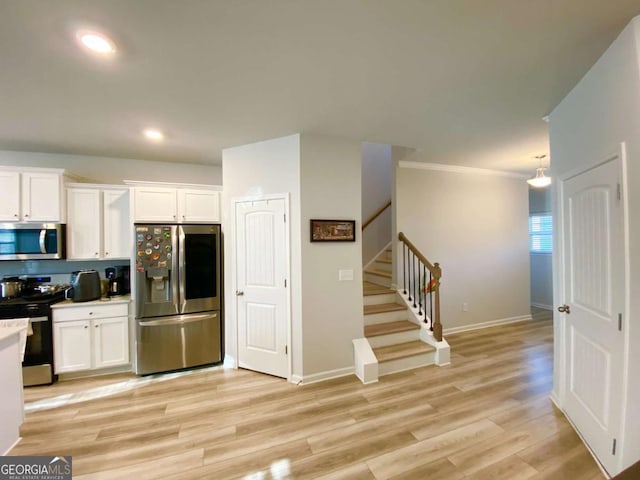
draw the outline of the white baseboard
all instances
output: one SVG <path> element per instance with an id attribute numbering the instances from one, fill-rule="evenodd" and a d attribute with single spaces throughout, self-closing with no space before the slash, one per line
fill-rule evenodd
<path id="1" fill-rule="evenodd" d="M 1 456 L 7 456 L 11 451 L 22 439 L 22 437 L 18 437 L 18 438 L 4 453 L 3 452 Z"/>
<path id="2" fill-rule="evenodd" d="M 335 378 L 337 378 L 349 375 L 355 375 L 355 370 L 354 366 L 344 368 L 326 371 L 310 375 L 306 375 L 301 377 L 296 375 L 292 376 L 291 381 L 292 383 L 305 385 Z"/>
<path id="3" fill-rule="evenodd" d="M 553 310 L 553 306 L 533 302 L 532 301 L 531 306 L 547 310 Z"/>
<path id="4" fill-rule="evenodd" d="M 443 334 L 447 335 L 450 334 L 463 332 L 486 328 L 496 326 L 519 322 L 524 321 L 528 321 L 532 320 L 532 316 L 530 314 L 512 317 L 495 320 L 473 324 L 455 327 L 447 328 L 443 328 Z"/>

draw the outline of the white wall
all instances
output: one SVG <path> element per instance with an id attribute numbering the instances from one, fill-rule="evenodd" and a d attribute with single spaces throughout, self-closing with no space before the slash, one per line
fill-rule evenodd
<path id="1" fill-rule="evenodd" d="M 353 372 L 353 339 L 363 337 L 363 310 L 361 244 L 361 144 L 357 142 L 303 134 L 301 146 L 301 205 L 302 301 L 304 373 L 305 381 Z M 309 219 L 335 219 L 356 221 L 356 242 L 346 242 L 310 243 Z M 353 281 L 338 281 L 339 269 L 353 270 Z"/>
<path id="2" fill-rule="evenodd" d="M 441 296 L 441 319 L 444 329 L 461 329 L 488 323 L 530 318 L 529 252 L 528 247 L 528 188 L 524 179 L 505 176 L 422 169 L 417 163 L 411 168 L 403 167 L 408 164 L 402 161 L 396 173 L 397 228 L 432 262 L 439 262 L 442 269 Z M 398 279 L 402 282 L 402 261 L 396 263 Z M 463 303 L 468 303 L 468 311 L 463 311 Z"/>
<path id="3" fill-rule="evenodd" d="M 392 169 L 391 146 L 386 144 L 362 143 L 362 222 L 367 221 L 378 209 L 383 207 L 392 197 Z M 389 207 L 363 231 L 362 240 L 362 261 L 365 265 L 374 258 L 391 240 L 392 207 Z"/>
<path id="4" fill-rule="evenodd" d="M 627 330 L 626 361 L 625 376 L 628 380 L 625 395 L 625 408 L 623 412 L 623 439 L 617 443 L 621 446 L 621 467 L 625 468 L 640 458 L 640 384 L 637 380 L 636 368 L 640 363 L 640 297 L 637 293 L 640 287 L 640 218 L 636 213 L 640 207 L 640 17 L 636 17 L 585 76 L 550 115 L 550 139 L 553 177 L 584 168 L 618 151 L 621 142 L 626 142 L 627 164 L 627 182 L 623 187 L 628 199 L 628 213 L 629 229 L 628 233 L 629 255 L 628 271 L 629 283 L 628 307 L 623 328 Z M 556 343 L 554 373 L 554 396 L 561 399 L 563 367 L 560 357 L 560 345 Z M 560 281 L 557 255 L 554 256 L 556 305 L 565 302 L 559 296 Z M 561 337 L 563 324 L 561 318 L 556 318 L 554 336 L 557 342 Z M 555 197 L 554 215 L 559 204 Z"/>
<path id="5" fill-rule="evenodd" d="M 290 244 L 292 336 L 291 352 L 294 376 L 302 377 L 302 344 L 301 285 L 300 220 L 300 135 L 289 136 L 223 150 L 223 190 L 221 206 L 223 230 L 225 237 L 225 355 L 229 357 L 227 361 L 234 362 L 237 358 L 235 331 L 235 275 L 233 271 L 234 259 L 234 216 L 231 203 L 232 199 L 251 197 L 262 195 L 288 193 L 290 197 L 290 219 L 289 224 L 291 231 Z"/>
<path id="6" fill-rule="evenodd" d="M 9 151 L 0 151 L 0 165 L 24 167 L 64 168 L 68 173 L 81 177 L 82 181 L 91 183 L 120 184 L 124 180 L 150 181 L 220 185 L 222 181 L 222 170 L 220 166 L 212 166 L 195 164 L 159 162 L 146 160 L 59 154 Z"/>
<path id="7" fill-rule="evenodd" d="M 530 253 L 530 260 L 531 304 L 538 307 L 551 309 L 553 304 L 553 285 L 552 254 L 548 253 Z M 529 213 L 551 213 L 551 193 L 553 187 L 539 188 L 529 187 Z"/>

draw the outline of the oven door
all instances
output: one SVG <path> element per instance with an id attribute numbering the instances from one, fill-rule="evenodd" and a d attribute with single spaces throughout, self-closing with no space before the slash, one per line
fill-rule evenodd
<path id="1" fill-rule="evenodd" d="M 27 336 L 23 365 L 23 385 L 28 386 L 50 384 L 54 382 L 53 371 L 53 353 L 52 330 L 51 319 L 47 316 L 36 317 L 30 318 L 30 329 L 34 332 Z"/>

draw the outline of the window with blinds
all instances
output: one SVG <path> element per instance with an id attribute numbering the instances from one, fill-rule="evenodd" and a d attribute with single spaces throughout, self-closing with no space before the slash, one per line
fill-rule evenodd
<path id="1" fill-rule="evenodd" d="M 552 218 L 551 214 L 532 214 L 529 218 L 529 244 L 531 253 L 552 253 Z"/>

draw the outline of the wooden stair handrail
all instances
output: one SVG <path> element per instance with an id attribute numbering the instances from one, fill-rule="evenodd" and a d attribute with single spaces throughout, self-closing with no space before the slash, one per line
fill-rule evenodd
<path id="1" fill-rule="evenodd" d="M 390 199 L 385 205 L 381 207 L 366 221 L 362 224 L 362 230 L 363 230 L 370 224 L 388 208 L 392 205 L 392 200 Z"/>
<path id="2" fill-rule="evenodd" d="M 433 307 L 433 318 L 431 319 L 431 325 L 434 337 L 437 342 L 442 341 L 442 326 L 440 316 L 440 279 L 442 275 L 441 266 L 437 263 L 431 263 L 426 258 L 408 239 L 402 231 L 398 235 L 398 239 L 404 243 L 410 251 L 429 271 L 433 277 L 433 292 L 434 296 Z M 415 277 L 414 280 L 414 290 L 415 288 Z M 409 289 L 411 289 L 411 284 L 409 284 Z M 414 298 L 414 308 L 416 307 Z M 426 317 L 426 310 L 425 312 L 425 319 Z"/>
<path id="3" fill-rule="evenodd" d="M 405 243 L 407 246 L 414 254 L 427 268 L 438 280 L 441 276 L 441 269 L 438 263 L 431 264 L 424 256 L 406 237 L 403 232 L 400 232 L 398 236 L 399 240 Z"/>

